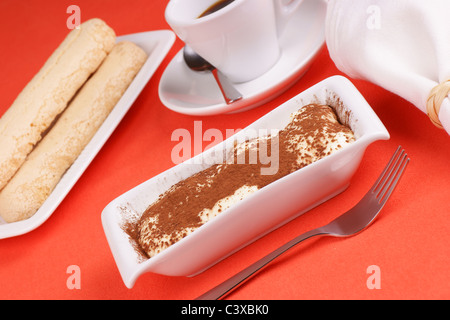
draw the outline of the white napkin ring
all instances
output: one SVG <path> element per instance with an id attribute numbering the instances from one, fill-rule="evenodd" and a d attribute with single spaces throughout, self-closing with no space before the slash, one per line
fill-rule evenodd
<path id="1" fill-rule="evenodd" d="M 439 112 L 442 104 L 444 100 L 450 93 L 450 78 L 437 86 L 432 90 L 429 97 L 427 101 L 427 113 L 433 124 L 439 128 L 444 129 L 439 119 Z"/>

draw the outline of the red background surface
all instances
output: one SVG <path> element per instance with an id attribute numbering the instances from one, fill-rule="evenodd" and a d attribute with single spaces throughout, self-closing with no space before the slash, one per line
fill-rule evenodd
<path id="1" fill-rule="evenodd" d="M 445 132 L 434 127 L 426 116 L 409 103 L 377 86 L 363 81 L 352 80 L 386 126 L 391 135 L 391 140 L 374 143 L 368 148 L 360 167 L 347 191 L 279 229 L 194 278 L 170 277 L 147 273 L 141 277 L 133 289 L 127 289 L 122 281 L 103 232 L 100 215 L 104 207 L 113 199 L 144 181 L 173 166 L 170 155 L 175 143 L 171 141 L 171 133 L 178 128 L 193 130 L 194 120 L 203 120 L 203 129 L 216 128 L 221 130 L 243 128 L 285 101 L 318 82 L 332 75 L 341 74 L 330 59 L 326 47 L 321 51 L 311 68 L 295 85 L 278 98 L 258 108 L 240 114 L 209 117 L 193 117 L 174 113 L 163 106 L 158 97 L 158 84 L 164 69 L 183 44 L 178 39 L 171 51 L 110 139 L 63 202 L 46 223 L 34 231 L 22 236 L 0 240 L 0 299 L 191 299 L 196 297 L 302 232 L 326 223 L 355 204 L 370 187 L 398 145 L 402 145 L 412 159 L 405 175 L 380 216 L 370 228 L 357 236 L 345 239 L 325 238 L 312 239 L 293 249 L 229 297 L 235 299 L 450 299 L 450 181 L 450 138 Z M 74 2 L 58 0 L 0 0 L 0 115 L 4 113 L 19 93 L 68 33 L 66 8 Z M 103 19 L 120 35 L 152 30 L 169 29 L 164 19 L 164 11 L 167 1 L 77 0 L 76 4 L 81 7 L 82 21 L 95 17 Z M 381 290 L 369 290 L 366 284 L 369 275 L 366 271 L 370 265 L 379 265 L 381 272 Z M 70 275 L 66 272 L 70 265 L 79 265 L 81 272 L 81 289 L 70 290 L 65 283 Z"/>

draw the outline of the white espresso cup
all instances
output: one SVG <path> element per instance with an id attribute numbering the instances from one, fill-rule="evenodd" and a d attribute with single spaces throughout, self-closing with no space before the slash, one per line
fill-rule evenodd
<path id="1" fill-rule="evenodd" d="M 200 17 L 207 9 L 220 1 L 217 0 L 171 0 L 167 6 L 165 13 L 166 20 L 178 37 L 205 59 L 236 83 L 240 83 L 254 80 L 269 70 L 278 60 L 280 56 L 280 48 L 278 39 L 288 19 L 303 0 L 235 0 L 223 8 L 206 16 Z"/>

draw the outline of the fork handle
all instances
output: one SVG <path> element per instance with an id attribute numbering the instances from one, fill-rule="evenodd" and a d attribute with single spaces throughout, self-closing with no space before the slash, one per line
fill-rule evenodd
<path id="1" fill-rule="evenodd" d="M 311 230 L 299 236 L 280 247 L 233 276 L 197 298 L 195 300 L 216 300 L 224 297 L 248 280 L 259 271 L 269 264 L 269 263 L 294 246 L 305 240 L 315 236 L 327 234 L 319 228 L 317 229 Z"/>

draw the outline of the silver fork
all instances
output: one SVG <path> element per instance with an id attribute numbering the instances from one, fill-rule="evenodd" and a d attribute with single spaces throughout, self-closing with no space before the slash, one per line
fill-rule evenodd
<path id="1" fill-rule="evenodd" d="M 379 213 L 392 193 L 406 167 L 409 162 L 409 158 L 401 146 L 396 151 L 391 159 L 378 179 L 372 187 L 367 193 L 354 207 L 326 225 L 307 232 L 297 237 L 230 278 L 199 297 L 195 300 L 211 300 L 223 298 L 276 258 L 294 246 L 305 240 L 315 236 L 324 236 L 345 237 L 352 236 L 362 231 L 372 223 Z"/>

